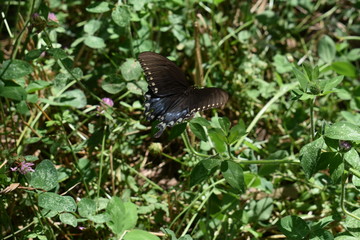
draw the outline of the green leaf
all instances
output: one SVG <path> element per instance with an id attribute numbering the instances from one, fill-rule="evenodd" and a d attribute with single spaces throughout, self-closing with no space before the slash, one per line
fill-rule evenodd
<path id="1" fill-rule="evenodd" d="M 169 142 L 170 141 L 178 137 L 179 136 L 185 131 L 187 124 L 185 121 L 184 123 L 182 123 L 178 124 L 173 127 L 172 128 L 168 138 Z"/>
<path id="2" fill-rule="evenodd" d="M 132 93 L 138 95 L 142 95 L 143 91 L 142 90 L 139 86 L 132 82 L 128 82 L 126 85 L 128 90 Z"/>
<path id="3" fill-rule="evenodd" d="M 137 80 L 140 78 L 142 71 L 139 63 L 135 59 L 129 58 L 121 65 L 120 69 L 123 76 L 125 80 L 129 81 L 133 80 Z"/>
<path id="4" fill-rule="evenodd" d="M 347 55 L 348 60 L 351 61 L 358 61 L 356 60 L 360 59 L 360 48 L 356 48 L 351 50 L 350 51 Z"/>
<path id="5" fill-rule="evenodd" d="M 331 64 L 332 69 L 337 73 L 351 78 L 356 78 L 357 76 L 356 67 L 349 62 L 335 62 Z"/>
<path id="6" fill-rule="evenodd" d="M 54 165 L 51 161 L 47 160 L 43 160 L 36 166 L 35 171 L 35 172 L 30 173 L 30 185 L 35 188 L 38 188 L 43 189 L 48 191 L 54 188 L 58 185 L 58 179 L 57 170 L 56 170 Z"/>
<path id="7" fill-rule="evenodd" d="M 130 202 L 124 202 L 118 197 L 112 197 L 106 209 L 106 211 L 110 218 L 110 221 L 106 223 L 109 228 L 117 235 L 121 235 L 125 230 L 129 230 L 135 227 L 138 218 L 137 213 L 136 205 Z"/>
<path id="8" fill-rule="evenodd" d="M 86 8 L 87 11 L 93 13 L 103 13 L 111 10 L 112 5 L 111 7 L 110 3 L 104 1 L 98 2 L 100 1 L 95 1 Z"/>
<path id="9" fill-rule="evenodd" d="M 113 75 L 108 76 L 104 81 L 102 81 L 101 86 L 103 90 L 111 94 L 116 94 L 125 89 L 125 84 L 123 80 L 118 76 L 113 74 Z"/>
<path id="10" fill-rule="evenodd" d="M 359 240 L 360 236 L 360 221 L 356 219 L 351 216 L 347 215 L 346 217 L 345 224 L 346 229 L 354 236 L 358 238 Z M 352 214 L 360 218 L 360 209 L 358 209 L 354 211 L 353 210 Z"/>
<path id="11" fill-rule="evenodd" d="M 336 184 L 340 182 L 342 175 L 344 171 L 344 163 L 340 154 L 336 154 L 329 162 L 329 166 L 330 174 L 332 181 Z"/>
<path id="12" fill-rule="evenodd" d="M 27 98 L 27 94 L 23 87 L 17 86 L 7 86 L 3 87 L 0 87 L 0 97 L 4 97 L 10 99 L 16 100 L 19 101 L 26 100 Z M 12 85 L 13 85 L 13 83 L 9 84 Z"/>
<path id="13" fill-rule="evenodd" d="M 34 81 L 29 84 L 26 89 L 27 93 L 32 93 L 42 89 L 46 88 L 51 85 L 51 83 L 46 81 L 40 80 L 36 80 L 38 81 Z"/>
<path id="14" fill-rule="evenodd" d="M 69 213 L 63 213 L 59 215 L 60 221 L 65 224 L 72 225 L 70 226 L 76 227 L 77 225 L 77 220 L 76 218 L 73 214 Z"/>
<path id="15" fill-rule="evenodd" d="M 87 102 L 86 97 L 82 90 L 78 89 L 74 89 L 74 90 L 67 91 L 63 93 L 59 99 L 59 104 L 63 106 L 71 106 L 75 108 L 82 108 L 86 106 Z"/>
<path id="16" fill-rule="evenodd" d="M 335 42 L 328 36 L 325 35 L 319 42 L 318 45 L 318 52 L 319 56 L 323 61 L 327 63 L 331 63 L 335 58 L 336 50 Z"/>
<path id="17" fill-rule="evenodd" d="M 212 172 L 214 172 L 216 167 L 217 168 L 220 164 L 222 162 L 218 159 L 207 159 L 200 161 L 193 169 L 190 176 L 190 185 L 191 187 L 197 184 L 199 184 L 208 178 Z"/>
<path id="18" fill-rule="evenodd" d="M 286 216 L 279 221 L 278 225 L 281 232 L 289 239 L 296 240 L 300 240 L 302 239 L 310 233 L 310 229 L 306 222 L 304 220 L 297 216 Z"/>
<path id="19" fill-rule="evenodd" d="M 227 150 L 227 146 L 226 141 L 227 140 L 222 130 L 218 128 L 212 128 L 208 130 L 208 133 L 212 141 L 217 152 L 220 153 L 224 152 Z"/>
<path id="20" fill-rule="evenodd" d="M 18 114 L 22 114 L 24 115 L 29 113 L 29 109 L 27 104 L 26 101 L 21 101 L 18 103 L 16 103 L 16 112 L 20 113 Z"/>
<path id="21" fill-rule="evenodd" d="M 76 204 L 73 198 L 69 196 L 62 196 L 55 193 L 50 192 L 47 192 L 39 194 L 38 203 L 40 207 L 53 211 L 62 212 L 75 212 L 76 208 Z"/>
<path id="22" fill-rule="evenodd" d="M 196 123 L 190 122 L 190 128 L 191 130 L 195 135 L 196 136 L 201 140 L 204 141 L 208 141 L 207 136 L 204 129 L 200 124 Z"/>
<path id="23" fill-rule="evenodd" d="M 90 35 L 94 35 L 94 33 L 100 29 L 102 22 L 98 20 L 93 19 L 91 20 L 84 25 L 84 31 Z"/>
<path id="24" fill-rule="evenodd" d="M 261 221 L 265 221 L 270 219 L 273 208 L 273 199 L 269 197 L 265 197 L 267 198 L 263 198 L 256 202 L 256 205 L 251 209 L 253 212 L 254 216 L 253 216 L 256 220 Z"/>
<path id="25" fill-rule="evenodd" d="M 218 119 L 221 129 L 225 132 L 225 136 L 226 135 L 230 132 L 229 131 L 231 124 L 228 118 L 227 117 L 223 117 Z"/>
<path id="26" fill-rule="evenodd" d="M 105 43 L 103 39 L 95 36 L 90 35 L 86 37 L 84 41 L 84 44 L 91 48 L 97 49 L 104 48 L 106 47 Z"/>
<path id="27" fill-rule="evenodd" d="M 230 129 L 230 133 L 228 137 L 229 144 L 233 144 L 234 143 L 243 136 L 246 135 L 246 130 L 244 126 L 240 124 L 237 124 Z"/>
<path id="28" fill-rule="evenodd" d="M 160 240 L 160 238 L 152 234 L 142 230 L 136 230 L 138 229 L 134 230 L 133 230 L 127 233 L 126 234 L 123 239 L 126 240 L 140 240 L 138 239 L 145 240 Z"/>
<path id="29" fill-rule="evenodd" d="M 96 204 L 94 200 L 87 198 L 82 198 L 78 204 L 78 211 L 81 217 L 87 217 L 95 214 L 96 212 Z"/>
<path id="30" fill-rule="evenodd" d="M 25 60 L 30 61 L 40 57 L 40 56 L 44 51 L 44 49 L 35 49 L 30 51 L 26 54 L 25 59 Z"/>
<path id="31" fill-rule="evenodd" d="M 121 5 L 117 5 L 115 9 L 112 11 L 112 15 L 111 15 L 113 20 L 117 25 L 121 27 L 125 27 L 129 25 L 130 21 L 130 14 L 126 7 L 127 6 Z"/>
<path id="32" fill-rule="evenodd" d="M 335 77 L 327 81 L 326 82 L 325 87 L 324 85 L 323 92 L 325 93 L 331 90 L 337 86 L 337 85 L 341 83 L 344 77 L 342 76 L 339 76 Z"/>
<path id="33" fill-rule="evenodd" d="M 208 120 L 201 117 L 198 117 L 193 119 L 189 122 L 196 123 L 197 123 L 205 127 L 211 126 L 210 125 L 210 124 Z"/>
<path id="34" fill-rule="evenodd" d="M 110 221 L 110 216 L 106 213 L 100 213 L 102 214 L 93 215 L 86 217 L 90 220 L 96 223 L 100 224 L 105 223 Z"/>
<path id="35" fill-rule="evenodd" d="M 352 141 L 356 141 L 360 140 L 360 128 L 357 126 L 351 123 L 347 122 L 337 122 L 330 126 L 325 129 L 325 136 L 329 138 L 334 139 Z"/>
<path id="36" fill-rule="evenodd" d="M 349 164 L 355 169 L 359 171 L 360 171 L 360 158 L 358 152 L 353 148 L 352 148 L 344 154 L 344 158 L 347 163 Z"/>
<path id="37" fill-rule="evenodd" d="M 320 157 L 321 150 L 324 144 L 324 140 L 322 137 L 304 146 L 300 151 L 301 161 L 301 165 L 304 171 L 307 178 L 309 178 L 315 173 Z"/>
<path id="38" fill-rule="evenodd" d="M 298 69 L 299 68 L 293 67 L 293 72 L 296 78 L 300 84 L 301 89 L 305 92 L 306 92 L 309 81 L 309 80 L 306 74 Z"/>
<path id="39" fill-rule="evenodd" d="M 77 67 L 75 68 L 74 68 L 71 70 L 72 76 L 70 77 L 74 78 L 74 77 L 78 79 L 82 78 L 83 76 L 83 70 L 82 72 L 81 68 Z"/>
<path id="40" fill-rule="evenodd" d="M 276 71 L 281 74 L 289 72 L 292 70 L 292 65 L 287 59 L 287 57 L 279 54 L 276 54 L 273 59 L 275 68 L 276 68 Z"/>
<path id="41" fill-rule="evenodd" d="M 14 59 L 16 60 L 8 60 L 3 63 L 0 69 L 0 77 L 6 80 L 18 79 L 27 75 L 28 75 L 33 72 L 33 67 L 27 62 L 20 60 Z"/>
<path id="42" fill-rule="evenodd" d="M 68 57 L 68 56 L 64 50 L 60 48 L 53 48 L 46 51 L 54 57 L 58 59 L 63 59 Z"/>
<path id="43" fill-rule="evenodd" d="M 236 163 L 232 161 L 223 161 L 220 168 L 223 175 L 226 181 L 235 189 L 242 194 L 245 190 L 245 182 L 242 168 L 241 168 L 240 164 Z"/>

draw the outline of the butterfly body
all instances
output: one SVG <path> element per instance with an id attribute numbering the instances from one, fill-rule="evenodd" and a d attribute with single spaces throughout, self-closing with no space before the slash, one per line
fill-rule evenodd
<path id="1" fill-rule="evenodd" d="M 206 110 L 212 108 L 220 107 L 226 103 L 228 99 L 228 94 L 224 91 L 218 88 L 206 88 L 200 89 L 196 88 L 187 81 L 184 72 L 172 62 L 166 58 L 158 54 L 151 52 L 143 52 L 139 54 L 139 61 L 144 72 L 148 83 L 148 91 L 145 95 L 145 115 L 148 121 L 157 120 L 161 122 L 156 126 L 159 131 L 153 136 L 159 137 L 167 126 L 172 126 L 185 120 L 193 117 L 196 112 Z"/>

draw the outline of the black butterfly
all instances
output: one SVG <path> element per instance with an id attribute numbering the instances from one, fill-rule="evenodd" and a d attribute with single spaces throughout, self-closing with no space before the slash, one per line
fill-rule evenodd
<path id="1" fill-rule="evenodd" d="M 155 127 L 160 130 L 154 135 L 157 139 L 161 135 L 167 126 L 172 126 L 194 116 L 195 112 L 223 106 L 228 101 L 228 94 L 224 91 L 218 88 L 206 88 L 200 89 L 196 88 L 187 81 L 184 72 L 172 62 L 166 58 L 156 53 L 150 52 L 141 52 L 138 57 L 141 66 L 144 71 L 148 84 L 148 91 L 145 95 L 145 115 L 148 121 L 153 120 L 157 120 L 161 122 Z"/>

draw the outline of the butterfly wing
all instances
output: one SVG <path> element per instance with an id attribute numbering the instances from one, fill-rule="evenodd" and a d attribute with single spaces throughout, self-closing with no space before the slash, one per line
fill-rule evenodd
<path id="1" fill-rule="evenodd" d="M 166 127 L 171 126 L 175 124 L 180 123 L 187 119 L 192 118 L 197 111 L 201 111 L 213 108 L 221 107 L 227 102 L 228 98 L 228 94 L 224 91 L 218 88 L 214 88 L 194 89 L 191 88 L 182 95 L 176 95 L 164 98 L 150 98 L 145 102 L 146 112 L 148 120 L 158 120 L 161 122 L 156 126 L 159 130 L 155 135 L 155 137 L 159 137 L 165 129 Z"/>
<path id="2" fill-rule="evenodd" d="M 149 89 L 151 89 L 151 93 L 156 96 L 161 97 L 171 96 L 171 95 L 184 93 L 190 86 L 189 82 L 186 79 L 185 75 L 178 66 L 168 59 L 156 53 L 150 52 L 143 52 L 139 54 L 138 58 L 142 68 L 145 74 Z"/>

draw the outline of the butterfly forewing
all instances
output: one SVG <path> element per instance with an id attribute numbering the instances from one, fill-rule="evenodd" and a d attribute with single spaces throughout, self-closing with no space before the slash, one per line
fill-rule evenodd
<path id="1" fill-rule="evenodd" d="M 169 96 L 175 94 L 183 93 L 190 85 L 186 79 L 185 74 L 172 62 L 166 58 L 158 54 L 151 52 L 143 52 L 139 54 L 138 58 L 142 68 L 144 71 L 148 85 L 151 89 L 154 95 L 162 97 Z"/>

